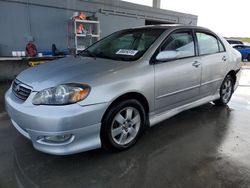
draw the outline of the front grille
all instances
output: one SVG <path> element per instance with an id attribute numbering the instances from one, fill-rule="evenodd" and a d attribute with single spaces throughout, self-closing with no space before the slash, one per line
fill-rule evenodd
<path id="1" fill-rule="evenodd" d="M 31 89 L 30 89 L 25 85 L 19 81 L 17 80 L 16 79 L 13 83 L 12 87 L 12 91 L 16 97 L 24 101 L 28 98 L 31 92 Z"/>

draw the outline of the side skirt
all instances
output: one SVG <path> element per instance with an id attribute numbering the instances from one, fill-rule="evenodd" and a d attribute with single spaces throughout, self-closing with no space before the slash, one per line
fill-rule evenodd
<path id="1" fill-rule="evenodd" d="M 203 98 L 191 103 L 186 104 L 182 106 L 175 108 L 171 110 L 169 110 L 160 114 L 156 114 L 152 115 L 149 117 L 150 127 L 155 125 L 160 122 L 169 118 L 177 114 L 178 114 L 183 111 L 208 103 L 215 100 L 219 99 L 220 97 L 219 93 L 217 93 L 213 96 L 210 96 Z"/>

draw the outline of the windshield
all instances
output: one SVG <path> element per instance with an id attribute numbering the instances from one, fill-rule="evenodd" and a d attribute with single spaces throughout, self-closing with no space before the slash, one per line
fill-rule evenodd
<path id="1" fill-rule="evenodd" d="M 162 34 L 165 29 L 157 28 L 142 28 L 138 29 L 134 29 L 124 30 L 114 33 L 107 37 L 99 41 L 80 53 L 79 55 L 86 56 L 94 57 L 98 57 L 116 60 L 129 61 L 131 61 L 139 59 L 147 50 L 158 37 Z"/>

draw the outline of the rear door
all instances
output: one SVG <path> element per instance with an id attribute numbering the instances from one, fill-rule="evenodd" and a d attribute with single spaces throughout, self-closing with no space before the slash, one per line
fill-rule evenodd
<path id="1" fill-rule="evenodd" d="M 227 68 L 227 62 L 228 58 L 224 45 L 216 35 L 206 31 L 197 30 L 195 33 L 198 43 L 198 49 L 200 57 L 200 61 L 202 65 L 202 74 L 201 81 L 200 96 L 203 97 L 207 96 L 212 95 L 220 88 L 221 83 L 225 76 Z"/>
<path id="2" fill-rule="evenodd" d="M 165 51 L 174 51 L 181 55 L 179 55 L 178 58 L 163 62 L 156 62 L 154 66 L 155 70 L 155 94 L 156 98 L 155 101 L 156 113 L 160 113 L 169 109 L 174 108 L 195 100 L 199 95 L 199 90 L 201 78 L 201 68 L 200 64 L 197 60 L 196 54 L 194 38 L 192 30 L 185 30 L 177 31 L 169 35 L 161 46 L 158 52 Z"/>

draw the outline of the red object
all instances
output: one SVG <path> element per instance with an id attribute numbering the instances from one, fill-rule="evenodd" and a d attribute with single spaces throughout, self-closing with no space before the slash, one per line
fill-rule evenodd
<path id="1" fill-rule="evenodd" d="M 37 54 L 37 49 L 35 45 L 36 44 L 34 44 L 30 42 L 26 45 L 26 52 L 27 56 L 31 57 L 35 57 Z"/>
<path id="2" fill-rule="evenodd" d="M 82 34 L 84 29 L 84 28 L 83 24 L 79 24 L 78 28 L 76 30 L 77 35 L 78 34 Z"/>

